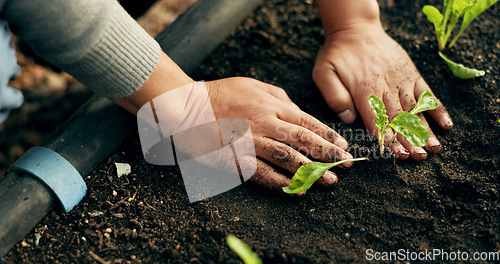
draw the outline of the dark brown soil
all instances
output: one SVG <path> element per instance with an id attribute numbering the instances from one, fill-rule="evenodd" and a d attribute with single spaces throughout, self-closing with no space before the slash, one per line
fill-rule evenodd
<path id="1" fill-rule="evenodd" d="M 59 210 L 51 213 L 25 240 L 14 247 L 6 257 L 8 263 L 92 263 L 108 261 L 115 263 L 242 263 L 226 245 L 225 238 L 230 233 L 246 241 L 266 263 L 320 263 L 366 261 L 365 250 L 394 251 L 405 249 L 417 252 L 436 249 L 452 252 L 498 252 L 500 248 L 500 216 L 499 173 L 500 109 L 499 40 L 500 8 L 498 4 L 479 17 L 458 43 L 450 58 L 468 65 L 486 70 L 486 76 L 470 80 L 454 79 L 436 52 L 437 46 L 431 27 L 420 10 L 425 1 L 387 1 L 380 1 L 385 28 L 410 54 L 421 73 L 451 113 L 456 128 L 446 133 L 431 124 L 444 146 L 443 151 L 421 162 L 380 159 L 355 164 L 352 169 L 335 171 L 341 176 L 339 184 L 330 189 L 314 188 L 301 198 L 293 198 L 248 184 L 201 202 L 189 204 L 181 178 L 176 168 L 149 165 L 143 160 L 137 136 L 133 136 L 118 152 L 105 161 L 91 174 L 85 178 L 90 192 L 75 209 L 66 215 Z M 373 147 L 374 140 L 349 136 L 347 132 L 362 128 L 361 122 L 348 126 L 341 124 L 328 109 L 311 79 L 314 57 L 322 41 L 321 23 L 314 6 L 303 1 L 268 1 L 213 53 L 195 75 L 196 79 L 210 80 L 230 76 L 249 76 L 284 88 L 301 108 L 343 132 L 351 145 Z M 131 163 L 134 174 L 117 178 L 113 170 L 114 161 Z M 42 235 L 36 246 L 36 237 Z"/>

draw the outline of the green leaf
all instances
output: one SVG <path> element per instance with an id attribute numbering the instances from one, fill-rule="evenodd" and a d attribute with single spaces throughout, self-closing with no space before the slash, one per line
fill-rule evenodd
<path id="1" fill-rule="evenodd" d="M 421 93 L 419 97 L 416 105 L 410 113 L 415 115 L 422 112 L 430 110 L 433 110 L 439 107 L 439 103 L 437 101 L 433 96 L 428 90 L 423 90 L 425 91 Z"/>
<path id="2" fill-rule="evenodd" d="M 461 16 L 472 7 L 475 5 L 478 0 L 455 0 L 451 2 L 452 4 L 452 12 L 455 16 L 459 17 Z"/>
<path id="3" fill-rule="evenodd" d="M 388 118 L 385 106 L 383 102 L 377 97 L 375 95 L 371 95 L 368 101 L 371 108 L 375 114 L 376 118 L 374 122 L 377 127 L 378 127 L 380 133 L 388 121 Z"/>
<path id="4" fill-rule="evenodd" d="M 464 29 L 478 16 L 483 12 L 489 8 L 499 0 L 478 0 L 476 4 L 475 5 L 465 12 L 460 30 L 461 31 L 463 31 L 462 28 Z"/>
<path id="5" fill-rule="evenodd" d="M 241 240 L 234 236 L 230 235 L 226 236 L 226 241 L 229 247 L 242 259 L 245 264 L 262 264 L 262 260 L 259 258 L 257 254 L 253 252 L 249 246 Z"/>
<path id="6" fill-rule="evenodd" d="M 437 52 L 440 56 L 446 63 L 451 71 L 452 71 L 453 75 L 459 78 L 466 79 L 470 78 L 484 76 L 486 71 L 474 69 L 466 67 L 462 64 L 459 64 L 454 62 L 449 59 L 443 54 L 441 52 Z"/>
<path id="7" fill-rule="evenodd" d="M 416 115 L 406 112 L 401 112 L 395 117 L 389 125 L 389 127 L 393 128 L 396 132 L 402 134 L 412 145 L 422 147 L 426 145 L 429 137 L 429 133 L 427 129 L 424 125 L 422 121 Z"/>
<path id="8" fill-rule="evenodd" d="M 310 162 L 300 167 L 292 178 L 289 186 L 282 188 L 285 193 L 293 194 L 305 191 L 309 189 L 312 185 L 315 182 L 329 169 L 346 162 L 351 162 L 364 160 L 368 160 L 368 158 L 359 158 L 357 159 L 352 159 L 344 160 L 333 163 Z"/>
<path id="9" fill-rule="evenodd" d="M 478 0 L 476 4 L 466 11 L 463 18 L 461 26 L 459 30 L 459 31 L 450 44 L 449 47 L 450 48 L 454 45 L 458 38 L 460 36 L 473 20 L 483 12 L 489 8 L 499 0 Z"/>
<path id="10" fill-rule="evenodd" d="M 433 23 L 436 31 L 436 35 L 438 35 L 441 31 L 441 25 L 443 22 L 443 16 L 439 10 L 435 7 L 431 5 L 425 5 L 422 9 L 423 13 L 426 15 L 428 20 L 432 23 Z"/>

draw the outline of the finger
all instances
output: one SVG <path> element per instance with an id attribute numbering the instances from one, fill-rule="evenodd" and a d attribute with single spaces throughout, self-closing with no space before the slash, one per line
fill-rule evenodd
<path id="1" fill-rule="evenodd" d="M 283 187 L 289 186 L 291 181 L 290 179 L 282 174 L 278 173 L 275 169 L 261 160 L 257 159 L 257 168 L 255 173 L 249 181 L 253 182 L 261 186 L 271 189 L 279 190 Z M 303 195 L 307 192 L 300 192 L 302 193 L 297 193 L 297 195 Z"/>
<path id="2" fill-rule="evenodd" d="M 326 162 L 334 162 L 347 159 L 353 159 L 352 155 L 342 149 L 336 145 L 328 141 L 304 127 L 296 125 L 280 120 L 279 119 L 275 126 L 279 128 L 279 133 L 271 134 L 272 138 L 280 141 L 294 147 L 299 151 L 307 154 L 316 159 Z M 340 165 L 345 168 L 352 166 L 352 162 L 347 162 Z"/>
<path id="3" fill-rule="evenodd" d="M 281 88 L 270 84 L 264 83 L 259 81 L 259 83 L 257 86 L 265 91 L 266 91 L 273 96 L 281 100 L 282 101 L 293 104 L 291 100 L 285 90 Z"/>
<path id="4" fill-rule="evenodd" d="M 430 128 L 428 123 L 424 116 L 421 114 L 418 115 L 422 121 L 425 127 L 428 129 L 429 133 L 429 138 L 426 145 L 424 147 L 425 150 L 431 153 L 437 153 L 441 151 L 442 147 L 441 143 L 439 141 L 433 132 Z"/>
<path id="5" fill-rule="evenodd" d="M 368 88 L 363 88 L 364 92 L 359 94 L 355 99 L 356 106 L 362 118 L 364 124 L 369 133 L 375 136 L 378 136 L 378 129 L 375 124 L 374 121 L 376 118 L 375 114 L 371 108 L 369 104 L 369 96 L 373 95 L 383 100 L 383 95 L 376 90 L 378 89 Z M 379 86 L 374 86 L 375 87 L 381 87 Z"/>
<path id="6" fill-rule="evenodd" d="M 293 107 L 286 107 L 278 113 L 278 118 L 283 121 L 294 124 L 301 127 L 305 128 L 313 132 L 318 135 L 322 138 L 338 146 L 343 150 L 347 149 L 348 145 L 347 141 L 334 130 L 310 115 Z"/>
<path id="7" fill-rule="evenodd" d="M 306 157 L 302 154 L 289 146 L 277 141 L 272 140 L 267 138 L 262 138 L 264 139 L 259 139 L 257 145 L 261 146 L 263 147 L 256 148 L 256 152 L 257 156 L 292 173 L 292 175 L 302 166 L 312 161 Z M 337 182 L 337 177 L 332 171 L 327 171 L 317 182 L 321 184 L 327 186 Z"/>
<path id="8" fill-rule="evenodd" d="M 425 81 L 421 76 L 416 82 L 414 92 L 415 90 L 415 98 L 418 98 L 423 91 L 427 90 L 432 93 L 434 97 L 438 102 L 440 106 L 436 109 L 434 110 L 427 111 L 442 129 L 446 130 L 450 130 L 453 126 L 453 123 L 450 116 L 448 112 L 439 100 L 434 94 Z"/>
<path id="9" fill-rule="evenodd" d="M 390 141 L 393 139 L 394 134 L 393 130 L 389 128 L 386 132 L 384 140 L 386 145 L 391 144 L 389 147 L 398 157 L 399 159 L 404 160 L 409 159 L 410 155 L 407 149 L 399 142 L 397 138 L 394 138 L 392 145 Z"/>
<path id="10" fill-rule="evenodd" d="M 389 119 L 390 123 L 394 118 L 398 114 L 403 111 L 402 104 L 399 97 L 399 91 L 396 91 L 392 92 L 386 92 L 383 97 L 383 101 L 385 105 Z"/>
<path id="11" fill-rule="evenodd" d="M 334 112 L 336 112 L 341 120 L 349 124 L 354 122 L 356 118 L 356 113 L 353 101 L 350 93 L 341 80 L 332 64 L 327 62 L 322 63 L 318 62 L 315 66 L 312 73 L 313 79 L 329 106 Z"/>
<path id="12" fill-rule="evenodd" d="M 414 94 L 403 91 L 399 93 L 399 96 L 400 102 L 403 110 L 409 112 L 415 107 L 416 103 L 415 95 Z"/>

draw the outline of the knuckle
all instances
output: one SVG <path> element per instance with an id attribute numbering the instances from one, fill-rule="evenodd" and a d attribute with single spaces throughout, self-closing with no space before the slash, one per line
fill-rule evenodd
<path id="1" fill-rule="evenodd" d="M 299 128 L 295 134 L 296 138 L 295 138 L 297 142 L 301 145 L 304 145 L 309 142 L 310 138 L 309 136 L 309 132 L 307 129 L 301 128 L 300 130 Z"/>
<path id="2" fill-rule="evenodd" d="M 251 178 L 254 180 L 256 180 L 267 177 L 271 172 L 271 168 L 269 166 L 263 165 L 262 164 L 258 166 L 254 177 Z"/>
<path id="3" fill-rule="evenodd" d="M 299 121 L 299 126 L 304 127 L 308 127 L 310 125 L 311 121 L 311 116 L 310 116 L 307 114 L 303 112 L 300 114 Z"/>
<path id="4" fill-rule="evenodd" d="M 291 152 L 290 148 L 280 145 L 276 145 L 274 149 L 272 154 L 272 158 L 275 162 L 280 164 L 287 163 L 292 163 L 295 159 L 295 157 Z"/>
<path id="5" fill-rule="evenodd" d="M 317 82 L 320 80 L 332 70 L 328 68 L 322 65 L 323 66 L 316 66 L 313 68 L 312 75 L 313 81 Z"/>
<path id="6" fill-rule="evenodd" d="M 277 92 L 280 96 L 281 97 L 287 98 L 288 96 L 286 92 L 283 88 L 277 88 Z"/>

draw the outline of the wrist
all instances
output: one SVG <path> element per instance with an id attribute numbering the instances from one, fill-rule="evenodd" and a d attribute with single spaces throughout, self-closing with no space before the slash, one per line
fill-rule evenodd
<path id="1" fill-rule="evenodd" d="M 343 27 L 336 30 L 329 30 L 328 33 L 325 29 L 325 43 L 341 39 L 344 40 L 354 40 L 367 39 L 371 37 L 377 37 L 382 34 L 386 34 L 380 22 L 357 22 L 353 23 L 347 24 Z"/>
<path id="2" fill-rule="evenodd" d="M 316 4 L 318 8 L 324 28 L 325 36 L 333 35 L 337 32 L 341 31 L 366 28 L 368 30 L 375 28 L 382 28 L 380 20 L 380 12 L 378 4 L 376 0 L 358 0 L 354 1 L 330 0 L 316 0 Z"/>
<path id="3" fill-rule="evenodd" d="M 110 99 L 130 112 L 136 114 L 140 107 L 157 97 L 169 91 L 189 84 L 193 84 L 194 80 L 184 73 L 181 68 L 176 65 L 166 54 L 162 52 L 158 64 L 144 84 L 135 92 L 125 97 L 115 98 Z"/>

